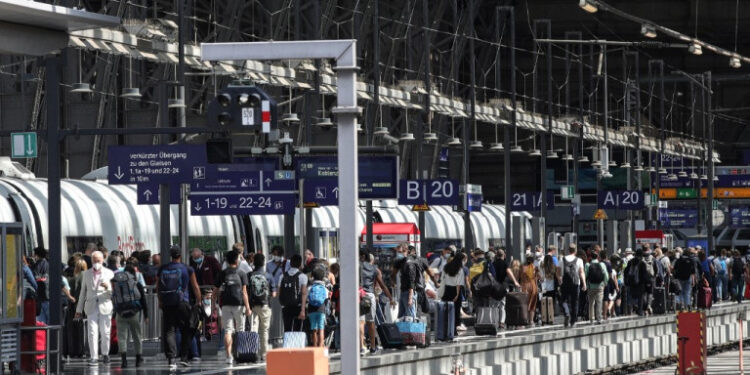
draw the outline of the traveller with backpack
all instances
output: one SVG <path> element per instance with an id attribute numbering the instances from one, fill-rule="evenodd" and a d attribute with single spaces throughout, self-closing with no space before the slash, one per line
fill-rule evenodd
<path id="1" fill-rule="evenodd" d="M 49 279 L 49 264 L 47 258 L 47 250 L 42 247 L 38 247 L 34 249 L 34 258 L 35 262 L 32 269 L 37 285 L 36 294 L 38 322 L 39 321 L 46 324 L 49 323 Z"/>
<path id="2" fill-rule="evenodd" d="M 364 353 L 365 349 L 365 326 L 367 326 L 370 338 L 376 337 L 376 327 L 375 323 L 376 319 L 377 304 L 377 300 L 375 296 L 375 288 L 377 285 L 393 307 L 395 302 L 390 292 L 382 277 L 382 273 L 374 263 L 375 259 L 372 253 L 368 252 L 361 252 L 360 275 L 360 293 L 362 296 L 360 299 L 360 342 L 361 352 Z M 375 354 L 377 351 L 377 341 L 371 338 L 370 343 L 370 354 Z"/>
<path id="3" fill-rule="evenodd" d="M 127 368 L 127 351 L 129 336 L 133 339 L 136 357 L 136 367 L 140 367 L 143 363 L 142 350 L 142 334 L 141 317 L 148 322 L 148 311 L 146 297 L 144 288 L 137 280 L 136 274 L 137 260 L 133 259 L 127 261 L 124 270 L 116 273 L 112 280 L 114 309 L 116 316 L 117 336 L 119 344 L 119 352 L 121 356 L 121 368 Z"/>
<path id="4" fill-rule="evenodd" d="M 716 298 L 719 301 L 728 299 L 729 279 L 729 265 L 731 261 L 728 257 L 728 253 L 727 249 L 722 249 L 719 256 L 714 257 L 713 261 L 716 272 L 715 280 Z"/>
<path id="5" fill-rule="evenodd" d="M 269 331 L 272 315 L 272 311 L 270 305 L 271 299 L 277 296 L 276 288 L 273 284 L 273 279 L 266 271 L 265 257 L 261 252 L 254 255 L 253 263 L 254 271 L 249 275 L 247 291 L 249 304 L 253 314 L 257 317 L 258 323 L 258 327 L 253 327 L 259 335 L 259 347 L 258 358 L 261 362 L 265 360 L 265 356 L 268 349 L 269 341 Z"/>
<path id="6" fill-rule="evenodd" d="M 325 347 L 325 339 L 324 335 L 326 318 L 326 312 L 331 295 L 329 290 L 326 287 L 327 269 L 320 267 L 315 267 L 311 273 L 313 280 L 312 284 L 309 286 L 307 294 L 307 316 L 312 334 L 312 347 Z"/>
<path id="7" fill-rule="evenodd" d="M 609 281 L 609 277 L 607 268 L 605 264 L 599 261 L 599 254 L 594 251 L 591 255 L 591 261 L 586 267 L 586 279 L 588 283 L 587 289 L 589 305 L 589 321 L 593 322 L 596 317 L 596 324 L 601 324 L 603 311 L 602 304 L 604 296 L 604 290 Z"/>
<path id="8" fill-rule="evenodd" d="M 279 300 L 282 307 L 282 315 L 284 326 L 284 332 L 292 332 L 296 329 L 301 330 L 307 313 L 303 307 L 307 305 L 308 282 L 308 278 L 300 269 L 302 262 L 302 258 L 299 254 L 295 254 L 291 257 L 289 270 L 284 272 L 279 284 L 278 289 Z"/>
<path id="9" fill-rule="evenodd" d="M 177 246 L 171 246 L 170 251 L 171 262 L 161 266 L 157 272 L 156 285 L 156 290 L 160 307 L 163 313 L 163 322 L 165 337 L 165 354 L 168 360 L 170 370 L 177 370 L 177 357 L 180 357 L 179 366 L 189 367 L 190 346 L 195 329 L 190 325 L 191 311 L 189 290 L 192 289 L 197 303 L 201 304 L 201 293 L 193 269 L 182 263 L 182 250 Z M 181 336 L 179 352 L 177 348 L 177 330 L 180 331 Z"/>
<path id="10" fill-rule="evenodd" d="M 214 295 L 220 296 L 221 313 L 224 332 L 224 339 L 226 354 L 226 363 L 231 366 L 234 360 L 232 354 L 232 348 L 233 334 L 236 332 L 241 332 L 245 330 L 245 325 L 246 317 L 251 314 L 247 288 L 248 284 L 248 278 L 246 273 L 238 269 L 239 263 L 239 254 L 234 251 L 228 251 L 226 255 L 227 268 L 221 271 L 216 279 L 215 284 Z M 264 281 L 266 275 L 261 275 Z"/>
<path id="11" fill-rule="evenodd" d="M 577 255 L 577 246 L 571 243 L 568 250 L 568 255 L 564 256 L 559 264 L 560 272 L 562 276 L 562 281 L 560 289 L 562 305 L 564 310 L 565 318 L 564 323 L 565 327 L 573 327 L 577 320 L 578 305 L 579 299 L 579 291 L 582 285 L 583 291 L 587 290 L 583 261 Z"/>
<path id="12" fill-rule="evenodd" d="M 392 276 L 395 285 L 395 279 L 397 274 L 400 282 L 400 294 L 398 312 L 398 317 L 401 318 L 408 316 L 415 318 L 417 317 L 417 307 L 419 302 L 419 295 L 420 287 L 424 290 L 424 281 L 422 273 L 426 271 L 429 272 L 429 266 L 424 258 L 418 258 L 409 254 L 409 250 L 407 244 L 401 244 L 396 248 L 395 259 L 392 270 Z"/>
<path id="13" fill-rule="evenodd" d="M 265 271 L 272 280 L 271 287 L 277 291 L 283 274 L 289 270 L 290 264 L 289 260 L 284 257 L 284 249 L 280 246 L 276 245 L 271 248 L 270 256 L 266 260 Z M 271 298 L 271 324 L 269 332 L 269 341 L 276 346 L 281 344 L 285 329 L 284 324 L 282 310 L 283 308 L 280 302 L 279 298 Z"/>
<path id="14" fill-rule="evenodd" d="M 644 315 L 645 309 L 647 302 L 647 293 L 646 288 L 650 283 L 652 279 L 648 269 L 647 263 L 644 258 L 643 249 L 637 249 L 633 258 L 628 262 L 624 272 L 624 280 L 628 293 L 628 300 L 625 302 L 631 307 L 631 312 L 634 311 L 639 315 Z"/>
<path id="15" fill-rule="evenodd" d="M 733 254 L 732 263 L 729 272 L 730 293 L 736 303 L 741 303 L 744 296 L 745 279 L 745 275 L 747 267 L 745 261 L 738 250 L 733 250 Z"/>
<path id="16" fill-rule="evenodd" d="M 683 309 L 690 309 L 692 302 L 692 289 L 696 282 L 697 273 L 696 270 L 695 263 L 690 255 L 686 254 L 676 259 L 673 268 L 673 276 L 677 281 L 680 291 L 678 302 Z"/>

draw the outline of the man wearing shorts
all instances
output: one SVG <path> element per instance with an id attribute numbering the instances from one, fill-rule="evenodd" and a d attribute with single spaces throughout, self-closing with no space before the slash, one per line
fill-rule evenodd
<path id="1" fill-rule="evenodd" d="M 219 295 L 222 316 L 223 328 L 225 332 L 224 340 L 226 352 L 226 363 L 230 365 L 233 364 L 232 349 L 232 338 L 235 331 L 245 331 L 245 317 L 250 315 L 252 311 L 249 306 L 248 296 L 247 291 L 248 279 L 246 274 L 238 269 L 239 254 L 233 250 L 226 253 L 226 259 L 228 267 L 220 272 L 216 280 L 214 295 Z"/>
<path id="2" fill-rule="evenodd" d="M 377 304 L 374 292 L 374 288 L 376 283 L 388 298 L 392 306 L 396 304 L 390 293 L 389 289 L 383 281 L 381 272 L 374 263 L 374 257 L 371 253 L 363 252 L 361 256 L 360 276 L 362 289 L 364 290 L 365 294 L 362 298 L 370 301 L 368 310 L 362 310 L 362 307 L 367 305 L 366 301 L 359 304 L 361 308 L 360 315 L 360 332 L 361 346 L 360 350 L 361 354 L 365 353 L 366 349 L 364 341 L 364 334 L 365 324 L 369 328 L 370 338 L 377 337 L 375 321 Z M 377 345 L 376 340 L 370 340 L 370 353 L 373 354 L 377 352 Z"/>

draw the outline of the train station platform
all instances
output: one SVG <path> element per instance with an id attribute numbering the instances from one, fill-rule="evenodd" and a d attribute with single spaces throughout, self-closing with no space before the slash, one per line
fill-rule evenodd
<path id="1" fill-rule="evenodd" d="M 666 359 L 675 355 L 677 350 L 675 314 L 647 317 L 628 317 L 614 318 L 602 325 L 593 325 L 587 322 L 581 322 L 572 329 L 565 329 L 561 324 L 534 328 L 504 331 L 495 337 L 475 336 L 471 331 L 450 343 L 435 343 L 427 349 L 387 350 L 375 355 L 362 358 L 361 373 L 375 375 L 397 374 L 424 375 L 449 374 L 456 358 L 460 356 L 467 374 L 575 374 L 620 369 L 625 365 Z M 738 317 L 745 319 L 750 309 L 750 304 L 722 303 L 707 312 L 707 346 L 712 347 L 738 341 L 739 333 Z M 65 374 L 121 374 L 133 373 L 154 375 L 170 373 L 164 356 L 148 357 L 144 367 L 120 369 L 118 357 L 113 357 L 113 363 L 108 367 L 89 368 L 83 361 L 70 361 L 65 368 Z M 227 367 L 222 359 L 214 355 L 204 355 L 202 362 L 176 372 L 183 374 L 265 374 L 265 364 Z M 340 374 L 339 353 L 331 353 L 330 373 Z M 746 323 L 743 336 L 747 338 L 750 332 Z M 209 348 L 204 353 L 213 353 Z"/>

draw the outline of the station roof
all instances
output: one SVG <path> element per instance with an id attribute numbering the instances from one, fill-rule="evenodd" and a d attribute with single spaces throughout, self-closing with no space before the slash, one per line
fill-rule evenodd
<path id="1" fill-rule="evenodd" d="M 112 27 L 120 24 L 120 19 L 117 17 L 80 10 L 61 6 L 26 0 L 0 0 L 0 21 L 5 22 L 59 31 L 70 31 L 102 27 Z"/>

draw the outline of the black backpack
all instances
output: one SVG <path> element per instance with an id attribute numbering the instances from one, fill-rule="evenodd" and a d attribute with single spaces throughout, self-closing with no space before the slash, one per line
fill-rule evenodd
<path id="1" fill-rule="evenodd" d="M 744 260 L 741 258 L 734 258 L 732 264 L 732 269 L 733 277 L 736 278 L 740 277 L 744 277 L 745 265 Z"/>
<path id="2" fill-rule="evenodd" d="M 625 272 L 625 285 L 630 286 L 638 286 L 640 283 L 640 267 L 641 261 L 637 258 L 630 261 L 626 267 Z"/>
<path id="3" fill-rule="evenodd" d="M 577 269 L 576 264 L 578 260 L 577 258 L 570 262 L 568 262 L 563 256 L 563 271 L 562 284 L 568 286 L 574 286 L 580 284 L 580 276 Z"/>
<path id="4" fill-rule="evenodd" d="M 249 300 L 250 304 L 254 306 L 264 305 L 268 302 L 269 289 L 269 285 L 265 274 L 261 271 L 256 271 L 250 275 L 248 282 L 248 292 Z"/>
<path id="5" fill-rule="evenodd" d="M 224 280 L 222 284 L 222 292 L 221 297 L 222 305 L 240 306 L 243 305 L 243 297 L 242 290 L 243 284 L 242 279 L 239 273 L 240 271 L 235 269 L 234 272 L 225 272 L 229 269 L 225 270 Z"/>
<path id="6" fill-rule="evenodd" d="M 301 290 L 299 280 L 299 272 L 292 276 L 287 272 L 285 272 L 281 280 L 281 284 L 279 290 L 279 299 L 282 306 L 287 307 L 301 306 Z"/>
<path id="7" fill-rule="evenodd" d="M 689 279 L 694 270 L 694 264 L 691 258 L 687 257 L 680 257 L 676 262 L 674 267 L 675 271 L 675 277 L 680 280 L 685 280 Z"/>
<path id="8" fill-rule="evenodd" d="M 601 264 L 601 263 L 596 262 L 598 263 L 591 263 L 589 267 L 589 272 L 588 277 L 590 282 L 594 284 L 596 284 L 600 283 L 604 281 L 604 273 L 602 269 Z"/>
<path id="9" fill-rule="evenodd" d="M 420 282 L 420 268 L 418 264 L 415 260 L 407 258 L 404 263 L 400 271 L 401 278 L 401 282 L 403 285 L 405 280 L 414 280 L 415 285 L 418 289 Z"/>

